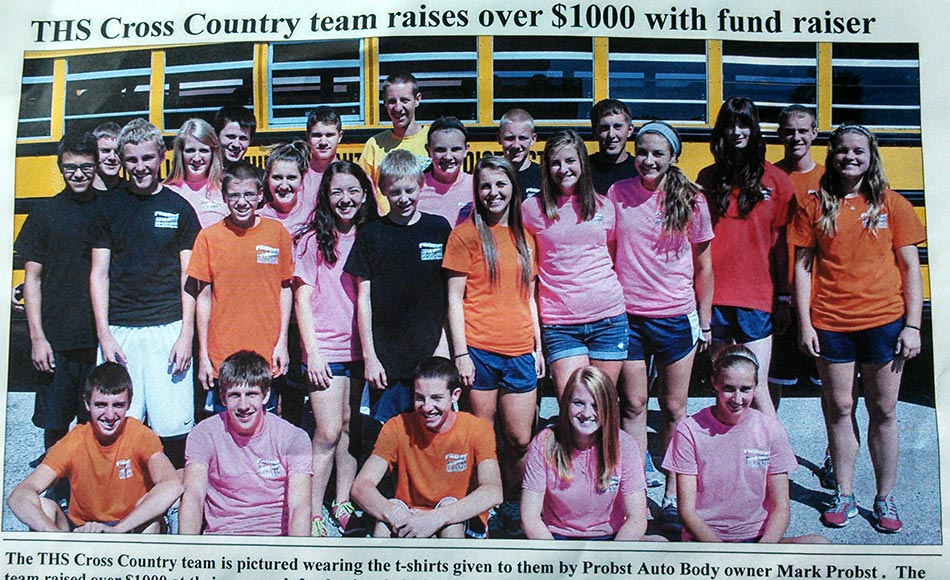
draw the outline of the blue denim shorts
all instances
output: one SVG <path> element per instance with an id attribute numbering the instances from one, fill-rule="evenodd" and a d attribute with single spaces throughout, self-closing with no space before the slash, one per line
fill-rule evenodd
<path id="1" fill-rule="evenodd" d="M 764 311 L 753 309 L 729 306 L 713 306 L 711 326 L 713 339 L 722 342 L 748 343 L 763 339 L 772 335 L 773 329 L 772 315 Z"/>
<path id="2" fill-rule="evenodd" d="M 651 353 L 659 364 L 670 365 L 685 357 L 693 350 L 701 335 L 698 314 L 694 311 L 689 314 L 664 318 L 649 318 L 628 314 L 628 330 L 629 342 L 626 360 L 635 361 L 645 360 Z"/>
<path id="3" fill-rule="evenodd" d="M 492 391 L 501 388 L 513 393 L 526 393 L 535 390 L 537 386 L 537 377 L 534 354 L 530 353 L 518 356 L 508 356 L 479 349 L 469 346 L 468 351 L 475 368 L 474 390 Z"/>
<path id="4" fill-rule="evenodd" d="M 895 321 L 878 327 L 852 332 L 838 332 L 816 329 L 821 351 L 820 355 L 822 359 L 834 363 L 845 363 L 857 361 L 861 363 L 875 364 L 886 363 L 894 359 L 897 341 L 903 328 L 904 320 L 903 316 Z"/>
<path id="5" fill-rule="evenodd" d="M 628 342 L 626 314 L 616 316 L 589 323 L 558 325 L 542 325 L 542 332 L 546 357 L 549 363 L 572 356 L 588 356 L 591 360 L 620 361 L 626 359 Z"/>

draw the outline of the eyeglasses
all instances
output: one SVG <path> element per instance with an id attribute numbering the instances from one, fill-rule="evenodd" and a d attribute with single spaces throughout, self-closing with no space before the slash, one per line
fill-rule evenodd
<path id="1" fill-rule="evenodd" d="M 246 201 L 255 201 L 259 195 L 259 192 L 245 192 L 243 193 L 235 192 L 225 194 L 225 199 L 230 202 L 236 202 L 242 199 Z"/>
<path id="2" fill-rule="evenodd" d="M 73 164 L 62 164 L 61 169 L 64 175 L 72 175 L 79 171 L 80 171 L 84 174 L 93 174 L 97 166 L 91 163 L 84 163 L 79 165 Z"/>

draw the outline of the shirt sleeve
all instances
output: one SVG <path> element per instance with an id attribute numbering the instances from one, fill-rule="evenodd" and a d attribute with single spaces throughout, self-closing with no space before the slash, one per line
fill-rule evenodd
<path id="1" fill-rule="evenodd" d="M 208 230 L 203 230 L 198 233 L 192 249 L 192 255 L 186 271 L 186 275 L 201 281 L 209 283 L 213 283 L 210 260 L 210 248 L 207 233 Z"/>
<path id="2" fill-rule="evenodd" d="M 206 429 L 202 429 L 200 423 L 188 436 L 186 441 L 185 460 L 186 465 L 196 464 L 210 466 L 214 452 L 213 445 Z M 220 421 L 224 419 L 219 416 L 213 416 L 204 421 Z"/>
<path id="3" fill-rule="evenodd" d="M 497 460 L 497 456 L 494 430 L 491 424 L 481 419 L 476 418 L 472 425 L 473 429 L 472 436 L 474 441 L 475 461 L 475 466 L 486 460 L 492 459 Z"/>
<path id="4" fill-rule="evenodd" d="M 295 267 L 293 252 L 293 241 L 286 229 L 281 226 L 280 232 L 279 256 L 281 256 L 281 281 L 287 281 L 293 278 Z"/>
<path id="5" fill-rule="evenodd" d="M 773 198 L 775 205 L 772 227 L 774 229 L 779 229 L 787 226 L 793 214 L 791 210 L 794 202 L 794 186 L 787 174 L 774 166 L 770 166 L 772 179 L 774 183 Z"/>
<path id="6" fill-rule="evenodd" d="M 817 240 L 814 222 L 816 218 L 816 213 L 818 210 L 818 204 L 817 197 L 809 197 L 807 204 L 795 211 L 788 233 L 788 237 L 789 243 L 793 246 L 808 248 L 814 248 L 817 244 Z"/>
<path id="7" fill-rule="evenodd" d="M 358 232 L 351 251 L 344 266 L 344 271 L 352 275 L 365 280 L 372 280 L 372 274 L 371 249 L 372 241 L 368 238 L 369 234 L 365 228 Z"/>
<path id="8" fill-rule="evenodd" d="M 14 244 L 14 249 L 24 260 L 42 264 L 47 260 L 48 227 L 45 222 L 43 212 L 35 211 L 29 215 L 20 232 Z"/>
<path id="9" fill-rule="evenodd" d="M 463 236 L 463 231 L 466 226 L 460 226 L 451 233 L 446 244 L 446 249 L 442 264 L 443 268 L 469 275 L 472 273 L 473 260 L 471 248 L 467 243 Z"/>
<path id="10" fill-rule="evenodd" d="M 192 250 L 196 238 L 201 228 L 197 215 L 193 207 L 186 201 L 182 198 L 183 203 L 180 213 L 178 233 L 179 251 Z"/>
<path id="11" fill-rule="evenodd" d="M 693 212 L 693 218 L 690 224 L 688 234 L 688 238 L 691 244 L 695 245 L 709 241 L 714 238 L 714 234 L 709 207 L 705 197 L 701 194 L 697 194 L 696 199 L 696 203 Z"/>
<path id="12" fill-rule="evenodd" d="M 540 432 L 532 441 L 528 448 L 525 457 L 523 482 L 522 487 L 525 490 L 543 494 L 546 490 L 546 470 L 547 468 L 543 450 L 545 440 L 548 436 L 552 436 L 552 432 L 548 428 Z"/>
<path id="13" fill-rule="evenodd" d="M 645 490 L 646 486 L 643 455 L 636 440 L 631 436 L 621 431 L 619 436 L 620 466 L 621 470 L 620 491 L 621 495 L 627 495 Z"/>
<path id="14" fill-rule="evenodd" d="M 766 418 L 768 426 L 770 439 L 770 456 L 768 474 L 774 474 L 789 473 L 797 468 L 798 464 L 784 427 L 777 420 Z"/>
<path id="15" fill-rule="evenodd" d="M 283 452 L 286 459 L 286 468 L 288 475 L 303 474 L 313 474 L 312 463 L 312 445 L 305 431 L 292 425 L 288 425 L 288 437 L 285 438 L 286 446 Z"/>
<path id="16" fill-rule="evenodd" d="M 304 284 L 314 287 L 316 283 L 316 261 L 319 254 L 319 250 L 315 236 L 309 234 L 297 241 L 295 248 L 295 256 L 294 277 Z"/>
<path id="17" fill-rule="evenodd" d="M 42 463 L 54 471 L 58 477 L 63 477 L 68 478 L 71 471 L 72 459 L 75 455 L 76 450 L 72 440 L 75 438 L 68 435 L 48 449 Z"/>
<path id="18" fill-rule="evenodd" d="M 888 226 L 892 228 L 892 241 L 894 249 L 910 245 L 917 245 L 923 243 L 926 238 L 926 233 L 911 203 L 897 192 L 889 191 L 885 194 L 891 197 L 889 210 L 890 214 L 889 218 L 891 222 Z"/>
<path id="19" fill-rule="evenodd" d="M 677 425 L 674 434 L 668 448 L 662 464 L 663 468 L 673 472 L 688 475 L 698 475 L 698 466 L 695 451 L 695 444 L 689 431 L 685 424 L 688 419 L 683 419 Z"/>
<path id="20" fill-rule="evenodd" d="M 402 418 L 397 415 L 385 423 L 380 432 L 377 438 L 372 454 L 377 456 L 386 461 L 391 470 L 395 467 L 398 457 L 398 453 L 399 439 L 401 435 L 400 431 L 405 431 Z"/>

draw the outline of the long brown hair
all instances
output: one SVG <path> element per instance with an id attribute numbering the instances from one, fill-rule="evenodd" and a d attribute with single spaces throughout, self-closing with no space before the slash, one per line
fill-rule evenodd
<path id="1" fill-rule="evenodd" d="M 710 148 L 715 160 L 713 168 L 713 181 L 708 192 L 712 198 L 715 217 L 723 217 L 729 206 L 732 187 L 739 187 L 738 206 L 740 216 L 744 217 L 749 214 L 756 204 L 764 198 L 761 188 L 761 181 L 764 171 L 766 144 L 761 132 L 757 110 L 754 104 L 750 99 L 742 97 L 732 97 L 724 102 L 719 112 L 711 137 Z M 737 124 L 750 127 L 750 135 L 748 145 L 742 149 L 733 148 L 726 137 L 726 129 Z"/>
<path id="2" fill-rule="evenodd" d="M 604 492 L 609 486 L 615 469 L 619 461 L 619 433 L 620 426 L 618 396 L 615 385 L 604 371 L 592 366 L 576 369 L 569 378 L 567 384 L 559 402 L 559 415 L 551 436 L 545 441 L 544 452 L 547 462 L 555 468 L 562 479 L 570 480 L 572 476 L 572 465 L 573 455 L 578 449 L 570 422 L 570 403 L 576 390 L 582 386 L 590 391 L 596 404 L 600 429 L 597 433 L 597 452 L 599 463 L 599 469 L 597 480 L 599 489 Z"/>
<path id="3" fill-rule="evenodd" d="M 521 291 L 526 292 L 531 280 L 532 258 L 530 254 L 523 228 L 521 210 L 522 194 L 515 169 L 508 160 L 501 156 L 486 155 L 479 159 L 473 171 L 473 202 L 475 210 L 471 215 L 480 237 L 483 256 L 488 267 L 490 282 L 494 285 L 497 281 L 497 266 L 498 254 L 495 239 L 488 224 L 489 214 L 488 209 L 480 202 L 479 190 L 481 183 L 481 172 L 486 169 L 504 171 L 512 186 L 512 194 L 509 202 L 507 224 L 509 232 L 513 236 L 521 265 Z"/>
<path id="4" fill-rule="evenodd" d="M 834 166 L 835 151 L 840 147 L 842 137 L 846 134 L 855 134 L 863 136 L 868 140 L 870 158 L 869 167 L 862 180 L 859 187 L 868 204 L 867 219 L 868 229 L 876 236 L 878 219 L 883 210 L 884 197 L 888 184 L 880 154 L 876 137 L 863 125 L 845 124 L 838 127 L 830 137 L 825 163 L 825 172 L 820 181 L 819 199 L 821 203 L 821 215 L 817 220 L 818 229 L 826 236 L 833 237 L 837 231 L 837 219 L 840 207 L 840 200 L 848 194 L 844 189 L 844 184 L 839 171 Z"/>
<path id="5" fill-rule="evenodd" d="M 591 169 L 585 143 L 575 130 L 564 130 L 556 133 L 546 141 L 542 157 L 541 172 L 541 207 L 548 219 L 553 220 L 558 220 L 558 210 L 557 205 L 561 192 L 550 176 L 550 158 L 563 147 L 572 147 L 576 152 L 581 168 L 581 173 L 575 193 L 581 203 L 581 216 L 584 221 L 590 221 L 594 216 L 598 208 L 598 199 L 592 183 Z"/>

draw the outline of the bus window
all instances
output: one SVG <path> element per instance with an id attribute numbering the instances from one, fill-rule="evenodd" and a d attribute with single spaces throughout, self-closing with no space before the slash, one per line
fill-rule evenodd
<path id="1" fill-rule="evenodd" d="M 855 123 L 876 127 L 920 129 L 920 84 L 918 50 L 917 44 L 857 44 L 835 43 L 832 49 L 832 124 Z"/>
<path id="2" fill-rule="evenodd" d="M 497 120 L 509 109 L 516 107 L 527 109 L 537 121 L 562 121 L 575 122 L 589 117 L 593 96 L 593 42 L 591 38 L 559 37 L 556 44 L 559 50 L 544 50 L 540 47 L 551 46 L 550 37 L 508 37 L 496 36 L 493 41 L 494 89 L 493 118 Z"/>
<path id="3" fill-rule="evenodd" d="M 66 131 L 90 131 L 101 122 L 112 121 L 122 125 L 137 117 L 149 118 L 150 62 L 150 50 L 136 50 L 73 56 L 67 59 L 65 126 Z"/>
<path id="4" fill-rule="evenodd" d="M 423 99 L 416 113 L 417 120 L 425 122 L 431 121 L 442 115 L 452 115 L 464 122 L 475 122 L 477 118 L 477 39 L 473 37 L 433 37 L 400 37 L 379 39 L 379 64 L 380 84 L 389 74 L 409 72 L 417 79 Z M 380 118 L 384 125 L 388 124 L 388 116 L 380 102 Z"/>
<path id="5" fill-rule="evenodd" d="M 676 123 L 705 123 L 707 110 L 706 59 L 705 41 L 699 40 L 611 39 L 609 43 L 609 97 L 626 103 L 637 121 L 661 119 Z"/>
<path id="6" fill-rule="evenodd" d="M 170 48 L 165 50 L 164 111 L 164 130 L 175 131 L 189 118 L 198 117 L 212 123 L 216 110 L 225 105 L 253 106 L 252 80 L 253 76 L 253 45 L 249 43 L 236 43 L 203 46 L 197 50 L 193 47 Z"/>
<path id="7" fill-rule="evenodd" d="M 51 128 L 53 81 L 53 59 L 24 59 L 17 135 L 18 139 L 43 138 L 49 138 L 52 134 Z"/>
<path id="8" fill-rule="evenodd" d="M 366 116 L 361 96 L 363 92 L 363 40 L 343 40 L 300 43 L 287 43 L 271 44 L 268 69 L 271 92 L 270 107 L 268 117 L 270 127 L 304 127 L 309 111 L 318 105 L 326 105 L 334 108 L 345 125 L 364 124 Z"/>
<path id="9" fill-rule="evenodd" d="M 817 49 L 815 43 L 775 43 L 732 41 L 724 41 L 723 46 L 723 99 L 740 96 L 753 100 L 758 108 L 761 122 L 777 123 L 779 113 L 786 106 L 794 103 L 815 106 L 817 90 Z"/>

